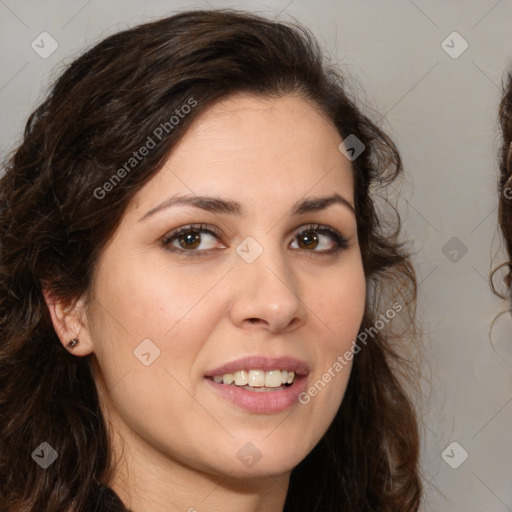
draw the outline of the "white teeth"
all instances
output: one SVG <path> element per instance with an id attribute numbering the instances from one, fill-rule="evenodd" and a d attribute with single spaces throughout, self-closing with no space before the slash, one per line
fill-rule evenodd
<path id="1" fill-rule="evenodd" d="M 272 388 L 281 386 L 284 382 L 282 379 L 282 372 L 278 370 L 273 370 L 275 371 L 269 371 L 265 373 L 265 387 L 270 387 Z"/>
<path id="2" fill-rule="evenodd" d="M 262 387 L 266 385 L 265 383 L 266 379 L 265 373 L 261 370 L 250 370 L 248 374 L 248 385 L 249 385 L 253 387 Z"/>
<path id="3" fill-rule="evenodd" d="M 246 371 L 242 370 L 234 372 L 233 377 L 234 375 L 234 381 L 235 385 L 240 386 L 247 385 L 248 383 L 248 375 Z"/>
<path id="4" fill-rule="evenodd" d="M 224 374 L 222 377 L 224 385 L 225 384 L 229 384 L 233 383 L 234 379 L 234 378 L 233 374 Z"/>
<path id="5" fill-rule="evenodd" d="M 279 370 L 264 371 L 262 370 L 242 370 L 232 373 L 234 374 L 229 373 L 222 375 L 217 375 L 212 378 L 217 383 L 221 383 L 229 385 L 233 384 L 242 387 L 247 386 L 255 388 L 260 388 L 264 387 L 269 388 L 277 388 L 285 384 L 292 384 L 296 375 L 293 371 Z"/>

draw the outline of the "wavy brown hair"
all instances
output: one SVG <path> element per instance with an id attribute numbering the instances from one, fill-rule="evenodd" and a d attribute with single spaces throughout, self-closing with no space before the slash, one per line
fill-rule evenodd
<path id="1" fill-rule="evenodd" d="M 512 272 L 512 161 L 512 73 L 508 73 L 508 77 L 503 89 L 503 94 L 499 109 L 499 122 L 501 130 L 502 140 L 502 144 L 499 153 L 499 177 L 498 188 L 500 195 L 498 213 L 498 220 L 503 236 L 508 256 L 508 260 L 504 265 L 500 265 L 497 270 L 503 266 L 507 267 L 504 279 L 507 290 L 507 298 L 511 298 Z"/>
<path id="2" fill-rule="evenodd" d="M 179 140 L 197 116 L 218 101 L 241 91 L 269 98 L 295 93 L 312 102 L 330 119 L 343 138 L 353 133 L 366 147 L 353 163 L 355 202 L 359 241 L 368 288 L 365 313 L 359 332 L 373 328 L 371 337 L 354 359 L 346 393 L 332 425 L 313 450 L 292 472 L 284 511 L 411 512 L 418 510 L 423 489 L 418 467 L 420 441 L 416 414 L 402 377 L 413 368 L 394 343 L 405 333 L 408 344 L 414 342 L 416 280 L 409 254 L 399 237 L 400 223 L 395 209 L 390 217 L 381 212 L 383 192 L 402 172 L 401 158 L 391 139 L 356 106 L 339 71 L 327 64 L 312 34 L 296 23 L 279 23 L 251 14 L 231 10 L 188 11 L 111 35 L 83 54 L 67 67 L 26 123 L 23 140 L 4 165 L 5 172 L 0 181 L 0 414 L 0 487 L 1 511 L 67 511 L 113 510 L 102 500 L 95 509 L 100 484 L 108 485 L 114 468 L 109 429 L 101 414 L 91 364 L 94 354 L 81 358 L 66 352 L 54 330 L 42 290 L 47 288 L 53 296 L 70 302 L 87 291 L 100 253 L 117 228 L 131 198 L 160 170 Z M 198 104 L 101 200 L 96 192 L 144 143 L 149 135 L 192 97 Z M 60 454 L 54 463 L 44 470 L 31 459 L 32 451 L 46 441 Z M 381 329 L 374 329 L 380 314 L 397 302 L 402 306 L 400 334 L 393 321 Z"/>

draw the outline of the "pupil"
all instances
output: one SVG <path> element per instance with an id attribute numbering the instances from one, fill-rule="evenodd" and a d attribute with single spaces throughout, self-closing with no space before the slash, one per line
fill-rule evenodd
<path id="1" fill-rule="evenodd" d="M 307 248 L 312 247 L 316 247 L 318 243 L 318 237 L 311 231 L 307 231 L 302 234 L 302 245 L 306 247 Z"/>
<path id="2" fill-rule="evenodd" d="M 183 243 L 188 246 L 189 249 L 192 244 L 193 248 L 194 248 L 198 246 L 200 237 L 199 236 L 199 232 L 195 231 L 194 232 L 190 232 L 184 235 L 181 235 L 180 240 L 180 245 L 183 245 Z"/>

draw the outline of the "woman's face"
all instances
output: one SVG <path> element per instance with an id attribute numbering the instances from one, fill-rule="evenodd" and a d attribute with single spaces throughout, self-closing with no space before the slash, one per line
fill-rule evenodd
<path id="1" fill-rule="evenodd" d="M 81 346 L 90 346 L 100 368 L 95 370 L 103 411 L 141 470 L 158 459 L 160 467 L 190 468 L 204 472 L 243 478 L 287 473 L 307 455 L 324 434 L 340 406 L 350 374 L 350 363 L 341 370 L 335 363 L 351 346 L 361 323 L 365 301 L 365 280 L 357 237 L 351 164 L 337 148 L 342 139 L 328 119 L 298 95 L 266 100 L 252 95 L 235 95 L 209 109 L 198 118 L 171 155 L 164 167 L 135 195 L 109 245 L 100 256 L 91 287 L 86 326 L 79 333 Z M 282 372 L 296 371 L 292 386 L 281 386 L 292 374 Z M 255 386 L 244 389 L 244 376 Z M 228 383 L 235 377 L 239 385 Z"/>

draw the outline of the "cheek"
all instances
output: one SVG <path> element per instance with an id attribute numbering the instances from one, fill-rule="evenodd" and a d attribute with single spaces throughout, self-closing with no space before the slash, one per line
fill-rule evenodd
<path id="1" fill-rule="evenodd" d="M 345 346 L 353 341 L 357 335 L 363 317 L 366 300 L 366 282 L 362 265 L 358 264 L 346 268 L 337 276 L 323 281 L 323 288 L 317 291 L 317 311 L 313 312 L 324 322 L 325 330 L 329 334 L 327 344 L 333 350 L 345 350 Z"/>
<path id="2" fill-rule="evenodd" d="M 339 279 L 326 281 L 322 292 L 318 295 L 317 306 L 314 312 L 319 319 L 317 323 L 318 327 L 324 334 L 322 339 L 317 339 L 317 343 L 315 348 L 318 364 L 312 379 L 313 383 L 317 382 L 316 390 L 321 397 L 318 401 L 327 413 L 334 414 L 341 402 L 349 379 L 352 366 L 352 350 L 359 331 L 365 309 L 366 297 L 366 282 L 362 265 L 353 265 L 345 272 L 339 274 Z M 327 392 L 322 392 L 325 387 Z"/>
<path id="3" fill-rule="evenodd" d="M 204 410 L 190 400 L 193 389 L 191 376 L 195 361 L 226 308 L 215 291 L 215 285 L 220 282 L 225 272 L 199 272 L 191 268 L 179 270 L 153 266 L 150 270 L 141 264 L 137 271 L 119 268 L 97 281 L 102 283 L 97 289 L 98 300 L 108 304 L 108 308 L 98 308 L 95 318 L 93 335 L 98 346 L 98 358 L 103 378 L 110 392 L 109 396 L 123 421 L 156 444 L 163 439 L 179 439 L 182 432 L 192 425 L 218 428 Z"/>
<path id="4" fill-rule="evenodd" d="M 105 301 L 110 311 L 115 312 L 114 319 L 135 338 L 146 337 L 150 331 L 162 340 L 171 331 L 201 306 L 201 300 L 219 279 L 218 272 L 200 272 L 194 267 L 188 268 L 155 263 L 134 258 L 132 262 L 128 261 L 122 266 L 117 266 L 114 272 L 110 272 L 100 280 L 101 284 L 98 289 L 98 298 Z"/>
<path id="5" fill-rule="evenodd" d="M 92 335 L 96 345 L 95 350 L 102 362 L 106 373 L 112 373 L 111 379 L 115 379 L 124 367 L 138 368 L 141 362 L 137 358 L 137 352 L 149 353 L 151 361 L 156 355 L 159 364 L 181 375 L 185 375 L 218 319 L 225 307 L 215 292 L 215 287 L 222 279 L 223 274 L 218 271 L 199 271 L 194 266 L 178 268 L 161 265 L 151 265 L 138 261 L 130 265 L 111 265 L 112 272 L 99 274 L 95 297 L 96 307 L 92 322 L 93 330 Z"/>

